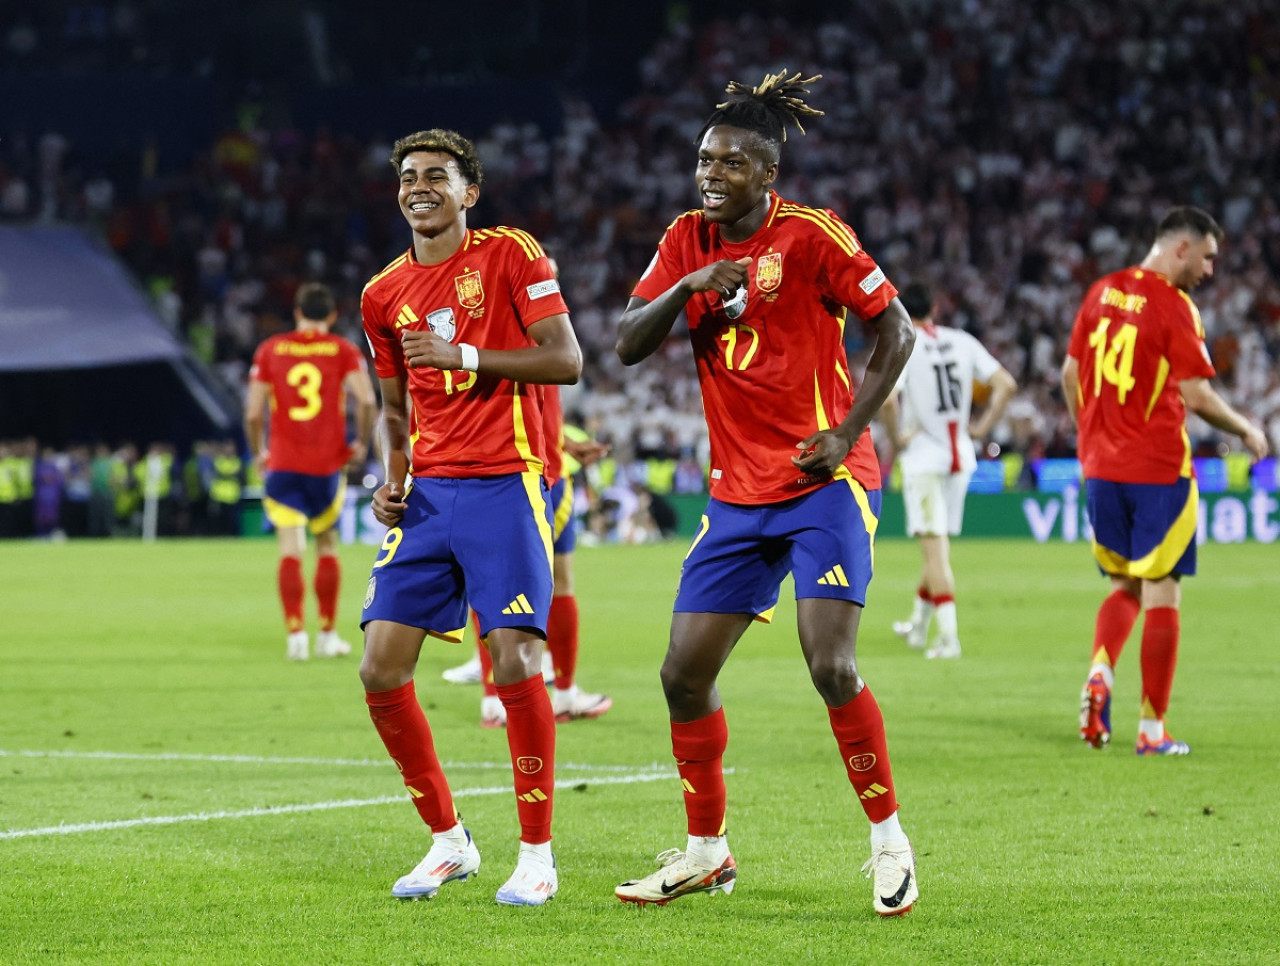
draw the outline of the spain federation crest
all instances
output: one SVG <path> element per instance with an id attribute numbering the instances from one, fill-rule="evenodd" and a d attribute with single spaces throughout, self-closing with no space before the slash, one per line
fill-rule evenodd
<path id="1" fill-rule="evenodd" d="M 479 271 L 465 273 L 455 278 L 455 285 L 459 301 L 464 308 L 471 310 L 479 308 L 484 300 L 484 292 Z"/>
<path id="2" fill-rule="evenodd" d="M 428 313 L 426 321 L 432 332 L 446 341 L 452 341 L 456 332 L 456 327 L 454 313 L 451 306 Z"/>
<path id="3" fill-rule="evenodd" d="M 776 252 L 760 257 L 757 261 L 756 272 L 756 285 L 761 292 L 771 292 L 778 288 L 782 279 L 782 253 Z"/>

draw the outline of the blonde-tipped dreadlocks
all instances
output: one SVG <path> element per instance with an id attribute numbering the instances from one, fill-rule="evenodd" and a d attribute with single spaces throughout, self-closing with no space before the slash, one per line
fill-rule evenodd
<path id="1" fill-rule="evenodd" d="M 805 78 L 798 72 L 789 76 L 784 68 L 776 74 L 767 74 L 759 84 L 753 87 L 738 81 L 730 81 L 725 90 L 732 98 L 719 104 L 699 133 L 698 140 L 713 126 L 724 125 L 742 128 L 757 133 L 776 150 L 787 137 L 786 127 L 788 123 L 794 124 L 801 134 L 805 133 L 801 118 L 820 116 L 825 113 L 809 106 L 800 95 L 808 94 L 810 85 L 821 78 L 821 74 Z"/>

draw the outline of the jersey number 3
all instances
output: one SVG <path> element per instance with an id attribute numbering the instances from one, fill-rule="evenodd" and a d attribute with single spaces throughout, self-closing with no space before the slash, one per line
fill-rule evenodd
<path id="1" fill-rule="evenodd" d="M 316 417 L 322 408 L 320 390 L 323 379 L 321 371 L 315 364 L 308 362 L 300 362 L 289 369 L 286 375 L 286 381 L 289 386 L 296 388 L 298 395 L 302 401 L 302 405 L 292 406 L 288 409 L 289 419 L 296 421 L 308 421 Z"/>
<path id="2" fill-rule="evenodd" d="M 1134 351 L 1137 335 L 1137 327 L 1130 323 L 1122 324 L 1108 341 L 1108 332 L 1112 319 L 1103 316 L 1089 338 L 1089 346 L 1095 350 L 1093 369 L 1093 393 L 1095 397 L 1100 396 L 1103 380 L 1116 387 L 1119 404 L 1124 405 L 1127 394 L 1136 385 L 1132 374 Z"/>

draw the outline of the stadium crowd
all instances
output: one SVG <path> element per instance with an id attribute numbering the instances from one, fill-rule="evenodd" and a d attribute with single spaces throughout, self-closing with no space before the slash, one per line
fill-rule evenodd
<path id="1" fill-rule="evenodd" d="M 971 0 L 962 4 L 871 5 L 854 17 L 813 25 L 748 14 L 698 25 L 676 17 L 639 65 L 640 91 L 607 120 L 566 87 L 559 131 L 514 118 L 475 132 L 487 180 L 476 224 L 512 224 L 531 231 L 557 259 L 585 361 L 581 386 L 564 398 L 572 417 L 613 448 L 619 497 L 646 493 L 655 461 L 691 488 L 707 455 L 699 395 L 688 351 L 675 339 L 647 366 L 624 372 L 613 350 L 615 322 L 673 212 L 694 205 L 692 145 L 704 101 L 730 80 L 782 68 L 822 74 L 811 101 L 827 113 L 809 125 L 805 146 L 780 172 L 782 196 L 818 200 L 845 218 L 896 284 L 927 281 L 939 296 L 938 321 L 973 331 L 1018 380 L 1020 391 L 995 437 L 1003 448 L 1027 457 L 1073 455 L 1074 432 L 1056 386 L 1073 314 L 1089 281 L 1141 258 L 1156 218 L 1173 204 L 1193 203 L 1213 212 L 1228 232 L 1215 279 L 1196 293 L 1221 389 L 1232 404 L 1265 425 L 1274 449 L 1280 440 L 1280 26 L 1265 1 L 1033 5 Z M 305 279 L 327 281 L 339 295 L 338 333 L 361 342 L 359 296 L 363 283 L 408 244 L 394 196 L 389 140 L 263 121 L 261 106 L 245 93 L 231 123 L 190 165 L 167 171 L 151 142 L 107 153 L 52 129 L 0 138 L 0 220 L 72 221 L 94 226 L 153 294 L 160 315 L 234 386 L 243 386 L 255 345 L 289 326 L 293 291 Z M 145 31 L 144 7 L 87 3 L 76 56 L 89 59 L 120 30 Z M 1226 438 L 1193 417 L 1190 426 L 1200 456 L 1225 452 Z M 3 37 L 10 53 L 44 57 L 28 22 Z M 857 369 L 863 333 L 851 330 L 846 338 Z M 63 459 L 69 467 L 86 463 L 79 449 Z"/>

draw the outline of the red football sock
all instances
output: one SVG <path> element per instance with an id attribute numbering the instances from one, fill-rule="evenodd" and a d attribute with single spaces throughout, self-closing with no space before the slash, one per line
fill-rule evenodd
<path id="1" fill-rule="evenodd" d="M 547 635 L 547 646 L 552 657 L 556 675 L 555 688 L 566 690 L 574 685 L 579 645 L 579 613 L 575 595 L 563 595 L 552 597 L 548 618 Z"/>
<path id="2" fill-rule="evenodd" d="M 447 831 L 458 823 L 449 786 L 435 752 L 431 732 L 424 713 L 416 697 L 413 680 L 394 690 L 365 693 L 371 718 L 388 752 L 400 771 L 404 782 L 421 817 L 434 833 Z"/>
<path id="3" fill-rule="evenodd" d="M 919 598 L 927 603 L 932 601 L 932 596 L 926 586 L 922 583 L 918 588 L 917 595 Z"/>
<path id="4" fill-rule="evenodd" d="M 1096 620 L 1092 659 L 1093 664 L 1105 663 L 1114 669 L 1141 610 L 1140 600 L 1128 591 L 1117 589 L 1105 598 L 1099 608 Z"/>
<path id="5" fill-rule="evenodd" d="M 832 732 L 835 736 L 850 780 L 866 814 L 873 823 L 887 820 L 898 808 L 891 771 L 882 714 L 869 688 L 864 685 L 863 689 L 853 700 L 837 708 L 828 708 Z"/>
<path id="6" fill-rule="evenodd" d="M 278 589 L 284 613 L 287 630 L 291 633 L 301 630 L 304 624 L 304 612 L 305 584 L 301 559 L 293 556 L 280 557 L 278 569 Z"/>
<path id="7" fill-rule="evenodd" d="M 726 791 L 723 773 L 723 756 L 728 740 L 727 722 L 722 707 L 706 717 L 690 722 L 671 722 L 672 749 L 683 785 L 689 835 L 705 837 L 725 835 Z"/>
<path id="8" fill-rule="evenodd" d="M 480 634 L 480 622 L 479 615 L 473 611 L 473 620 L 477 641 L 477 652 L 480 664 L 482 692 L 485 697 L 498 697 L 498 691 L 494 681 L 493 674 L 492 657 L 487 645 Z"/>
<path id="9" fill-rule="evenodd" d="M 555 719 L 549 697 L 540 673 L 517 684 L 497 686 L 497 691 L 507 712 L 507 735 L 512 763 L 518 814 L 521 827 L 521 841 L 534 844 L 550 841 L 554 785 Z"/>
<path id="10" fill-rule="evenodd" d="M 1179 610 L 1173 607 L 1159 607 L 1146 610 L 1141 643 L 1142 696 L 1142 716 L 1163 721 L 1168 707 L 1176 665 L 1180 631 Z"/>
<path id="11" fill-rule="evenodd" d="M 337 601 L 339 592 L 341 574 L 338 558 L 333 555 L 322 555 L 318 557 L 314 581 L 314 590 L 318 601 L 319 626 L 321 631 L 331 631 L 335 625 Z"/>

